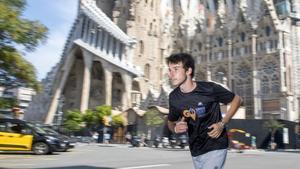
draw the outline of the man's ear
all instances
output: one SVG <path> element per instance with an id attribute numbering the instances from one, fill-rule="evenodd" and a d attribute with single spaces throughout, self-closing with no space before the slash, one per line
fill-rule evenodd
<path id="1" fill-rule="evenodd" d="M 193 70 L 191 69 L 193 68 L 188 68 L 187 73 L 186 71 L 187 75 L 191 75 Z"/>

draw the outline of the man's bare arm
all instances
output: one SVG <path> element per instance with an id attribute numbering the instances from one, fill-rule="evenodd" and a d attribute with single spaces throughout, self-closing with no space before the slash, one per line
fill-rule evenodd
<path id="1" fill-rule="evenodd" d="M 221 122 L 219 122 L 215 123 L 210 126 L 209 125 L 209 129 L 213 129 L 209 132 L 208 131 L 208 135 L 213 138 L 218 138 L 221 134 L 224 128 L 225 124 L 227 124 L 237 111 L 242 102 L 242 98 L 237 95 L 235 95 L 235 96 L 230 104 L 230 107 L 228 111 L 225 115 Z"/>

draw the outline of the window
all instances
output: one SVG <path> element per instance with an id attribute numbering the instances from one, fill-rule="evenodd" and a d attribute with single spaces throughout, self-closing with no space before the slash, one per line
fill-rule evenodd
<path id="1" fill-rule="evenodd" d="M 142 40 L 139 42 L 139 50 L 140 48 L 139 53 L 142 54 L 144 53 L 144 44 Z"/>
<path id="2" fill-rule="evenodd" d="M 113 54 L 112 52 L 113 56 L 115 56 L 117 48 L 117 43 L 115 38 L 113 38 L 113 49 L 112 47 L 113 51 L 112 50 Z"/>
<path id="3" fill-rule="evenodd" d="M 201 51 L 202 49 L 202 43 L 200 42 L 197 43 L 198 47 L 198 51 Z"/>
<path id="4" fill-rule="evenodd" d="M 266 26 L 265 30 L 266 36 L 268 36 L 269 37 L 271 33 L 271 29 L 270 26 Z"/>
<path id="5" fill-rule="evenodd" d="M 3 122 L 1 122 L 0 125 L 0 132 L 5 132 L 6 130 L 6 124 Z"/>
<path id="6" fill-rule="evenodd" d="M 146 79 L 150 79 L 150 65 L 148 64 L 146 64 L 144 68 L 144 74 Z"/>
<path id="7" fill-rule="evenodd" d="M 246 38 L 246 35 L 243 31 L 240 35 L 240 38 L 242 42 L 244 42 Z"/>
<path id="8" fill-rule="evenodd" d="M 223 45 L 223 38 L 219 37 L 218 39 L 218 43 L 219 47 L 222 47 Z"/>

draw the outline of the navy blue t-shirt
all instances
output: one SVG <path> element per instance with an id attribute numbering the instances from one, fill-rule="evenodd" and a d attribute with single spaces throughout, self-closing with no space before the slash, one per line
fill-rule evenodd
<path id="1" fill-rule="evenodd" d="M 208 82 L 200 81 L 196 82 L 197 86 L 192 92 L 186 93 L 181 92 L 179 87 L 175 88 L 169 95 L 169 111 L 168 120 L 174 122 L 180 120 L 184 116 L 188 125 L 189 145 L 192 156 L 197 156 L 213 150 L 224 149 L 228 148 L 228 139 L 225 128 L 219 138 L 212 138 L 207 135 L 208 127 L 213 124 L 221 121 L 222 117 L 220 107 L 220 103 L 228 104 L 234 99 L 235 94 L 230 91 L 222 86 L 213 82 Z"/>

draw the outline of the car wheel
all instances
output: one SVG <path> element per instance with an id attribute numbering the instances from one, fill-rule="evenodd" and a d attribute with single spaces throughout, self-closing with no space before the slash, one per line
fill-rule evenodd
<path id="1" fill-rule="evenodd" d="M 38 155 L 42 155 L 50 153 L 49 148 L 49 147 L 46 143 L 42 142 L 38 142 L 34 144 L 32 149 L 34 153 Z"/>

